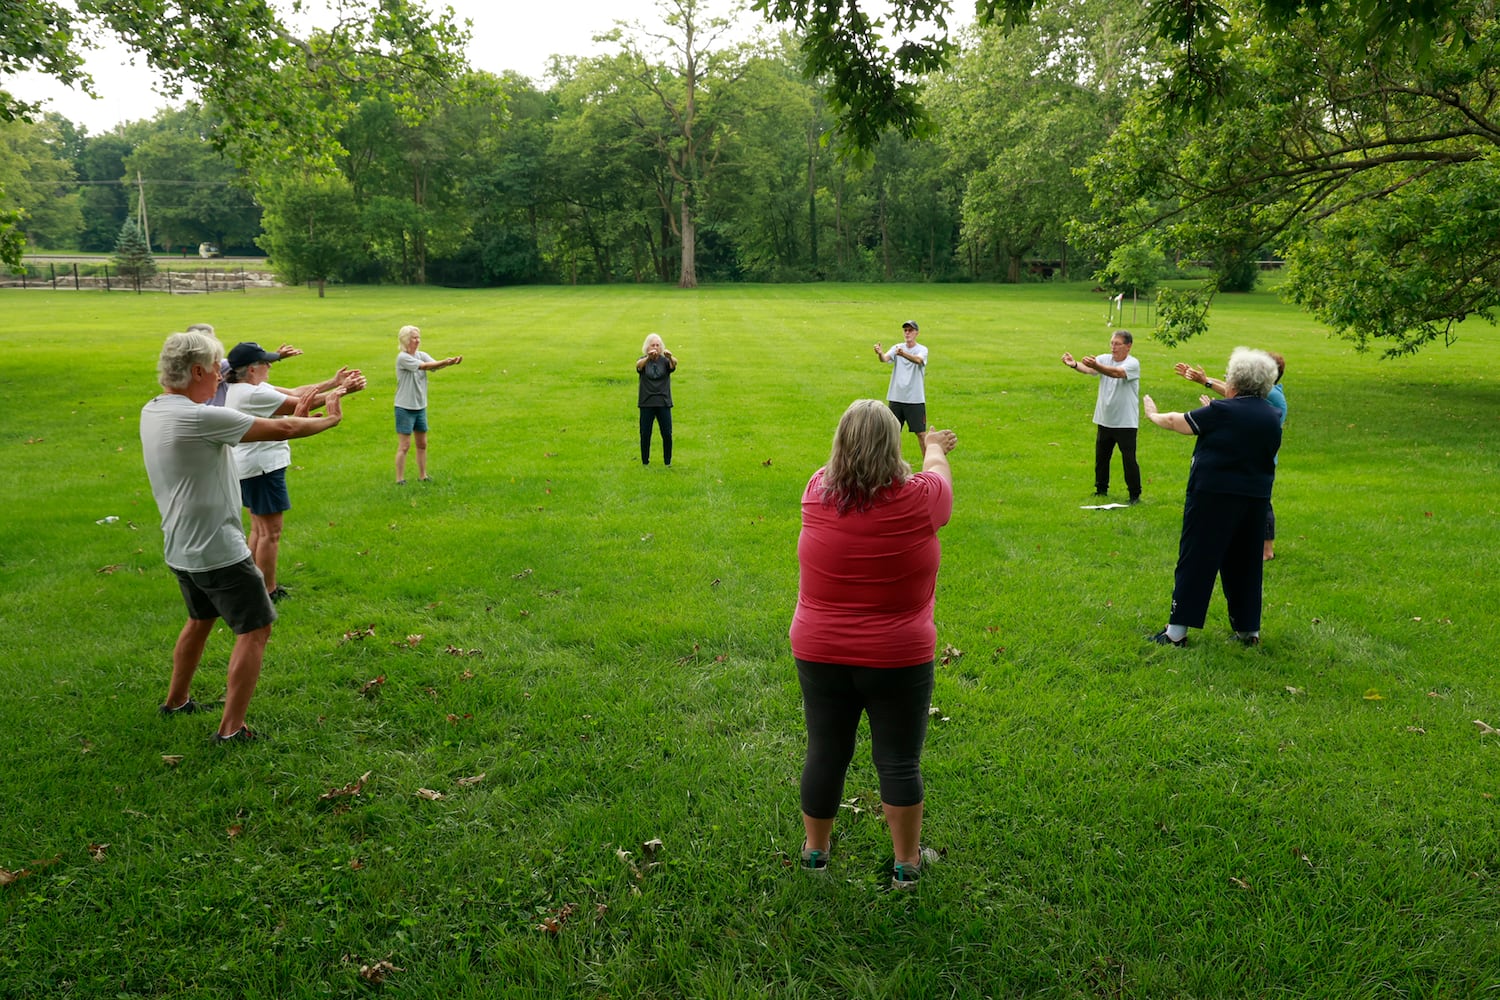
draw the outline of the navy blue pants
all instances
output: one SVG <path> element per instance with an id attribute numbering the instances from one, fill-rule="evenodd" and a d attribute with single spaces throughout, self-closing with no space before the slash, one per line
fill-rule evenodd
<path id="1" fill-rule="evenodd" d="M 667 406 L 656 406 L 652 407 L 642 406 L 640 410 L 640 440 L 641 460 L 643 464 L 649 464 L 653 422 L 659 424 L 661 432 L 664 464 L 670 465 L 672 460 L 672 408 Z"/>
<path id="2" fill-rule="evenodd" d="M 1231 627 L 1238 632 L 1254 632 L 1260 630 L 1262 613 L 1263 548 L 1270 500 L 1229 494 L 1190 492 L 1186 495 L 1169 624 L 1203 628 L 1216 576 L 1220 581 L 1228 608 Z"/>
<path id="3" fill-rule="evenodd" d="M 869 717 L 873 761 L 878 775 L 882 802 L 894 806 L 912 806 L 923 802 L 924 794 L 920 760 L 927 730 L 934 679 L 934 662 L 899 668 L 878 668 L 796 661 L 809 741 L 801 782 L 801 809 L 807 815 L 816 819 L 834 819 L 842 797 L 844 780 L 854 752 L 861 713 Z"/>

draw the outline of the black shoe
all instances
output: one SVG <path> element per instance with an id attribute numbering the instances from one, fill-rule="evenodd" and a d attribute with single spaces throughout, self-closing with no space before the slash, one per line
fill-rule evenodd
<path id="1" fill-rule="evenodd" d="M 1093 494 L 1094 497 L 1099 498 L 1108 498 L 1108 492 L 1096 490 Z"/>
<path id="2" fill-rule="evenodd" d="M 1174 640 L 1170 638 L 1165 628 L 1157 634 L 1151 636 L 1147 641 L 1159 645 L 1179 647 L 1186 647 L 1186 635 L 1181 639 Z"/>
<path id="3" fill-rule="evenodd" d="M 159 713 L 164 717 L 168 716 L 192 714 L 203 710 L 203 706 L 198 703 L 189 697 L 184 703 L 174 708 L 163 703 L 159 708 Z"/>
<path id="4" fill-rule="evenodd" d="M 227 736 L 223 736 L 216 733 L 209 738 L 212 745 L 221 745 L 231 743 L 247 743 L 263 739 L 243 724 L 236 732 Z"/>
<path id="5" fill-rule="evenodd" d="M 1237 642 L 1246 647 L 1256 647 L 1261 645 L 1261 639 L 1259 635 L 1241 635 L 1236 633 L 1234 637 Z"/>
<path id="6" fill-rule="evenodd" d="M 279 585 L 267 594 L 273 603 L 277 603 L 291 596 L 287 590 L 283 587 Z"/>
<path id="7" fill-rule="evenodd" d="M 1129 497 L 1128 504 L 1131 506 L 1138 505 L 1141 501 L 1141 497 L 1138 495 Z"/>

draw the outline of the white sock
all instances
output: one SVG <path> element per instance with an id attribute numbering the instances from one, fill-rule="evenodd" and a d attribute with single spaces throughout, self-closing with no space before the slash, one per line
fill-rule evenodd
<path id="1" fill-rule="evenodd" d="M 1179 641 L 1185 638 L 1188 630 L 1187 626 L 1168 624 L 1165 629 L 1168 638 L 1174 642 Z"/>

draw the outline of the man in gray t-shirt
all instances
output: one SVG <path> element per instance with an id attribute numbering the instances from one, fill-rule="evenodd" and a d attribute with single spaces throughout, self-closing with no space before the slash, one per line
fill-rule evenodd
<path id="1" fill-rule="evenodd" d="M 219 385 L 223 346 L 211 334 L 192 332 L 168 336 L 158 362 L 158 377 L 165 392 L 146 403 L 141 412 L 140 434 L 145 467 L 162 520 L 165 561 L 175 573 L 189 616 L 174 646 L 169 693 L 160 711 L 167 715 L 195 712 L 200 707 L 190 695 L 191 682 L 217 620 L 222 617 L 236 635 L 228 666 L 224 712 L 215 741 L 220 742 L 255 739 L 243 721 L 261 671 L 264 652 L 276 614 L 246 543 L 240 519 L 240 489 L 231 451 L 237 443 L 307 437 L 339 424 L 342 386 L 327 394 L 327 416 L 266 419 L 226 408 L 206 405 Z"/>
<path id="2" fill-rule="evenodd" d="M 893 365 L 887 395 L 888 406 L 897 417 L 900 425 L 908 426 L 917 437 L 920 447 L 925 451 L 926 429 L 925 390 L 925 371 L 929 354 L 927 347 L 916 342 L 919 331 L 917 323 L 909 320 L 903 323 L 902 330 L 904 344 L 894 346 L 888 353 L 878 341 L 873 345 L 879 361 Z"/>
<path id="3" fill-rule="evenodd" d="M 1095 496 L 1108 496 L 1111 460 L 1114 447 L 1119 446 L 1130 504 L 1139 502 L 1142 490 L 1141 473 L 1135 456 L 1140 416 L 1139 393 L 1140 364 L 1131 354 L 1134 339 L 1128 331 L 1118 330 L 1112 334 L 1109 353 L 1075 359 L 1069 352 L 1062 355 L 1063 363 L 1081 373 L 1099 377 L 1099 386 L 1093 421 L 1096 425 Z"/>

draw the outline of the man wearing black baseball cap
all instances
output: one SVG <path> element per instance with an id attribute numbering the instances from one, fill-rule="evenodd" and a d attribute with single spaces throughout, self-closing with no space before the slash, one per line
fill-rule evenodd
<path id="1" fill-rule="evenodd" d="M 894 365 L 887 394 L 888 405 L 901 424 L 909 427 L 918 439 L 920 448 L 925 451 L 926 431 L 925 392 L 925 369 L 928 357 L 928 348 L 917 343 L 918 325 L 915 321 L 907 321 L 902 324 L 904 344 L 893 347 L 890 352 L 885 352 L 879 341 L 873 345 L 880 362 Z"/>

